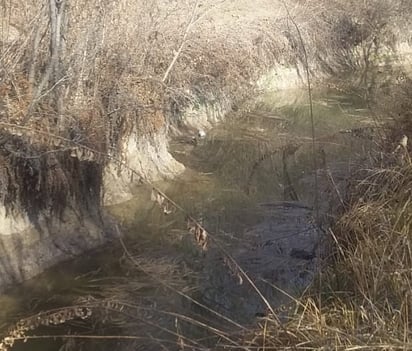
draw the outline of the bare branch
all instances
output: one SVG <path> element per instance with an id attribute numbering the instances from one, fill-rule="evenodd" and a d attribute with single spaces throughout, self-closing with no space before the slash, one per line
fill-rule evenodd
<path id="1" fill-rule="evenodd" d="M 183 49 L 186 42 L 186 39 L 193 25 L 195 24 L 196 12 L 198 6 L 199 0 L 196 0 L 196 2 L 193 8 L 192 15 L 190 20 L 187 26 L 180 45 L 178 50 L 176 51 L 173 59 L 167 69 L 162 79 L 162 82 L 165 82 L 169 74 L 176 62 L 179 56 Z"/>

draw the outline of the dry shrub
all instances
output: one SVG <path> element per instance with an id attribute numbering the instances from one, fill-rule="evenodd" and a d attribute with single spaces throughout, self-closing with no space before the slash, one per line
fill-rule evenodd
<path id="1" fill-rule="evenodd" d="M 392 81 L 386 88 L 379 90 L 376 98 L 374 101 L 376 108 L 392 119 L 395 127 L 394 132 L 390 139 L 395 140 L 399 140 L 403 133 L 404 134 L 412 138 L 412 101 L 411 97 L 412 87 L 412 80 L 408 74 L 403 68 L 393 70 Z"/>
<path id="2" fill-rule="evenodd" d="M 344 72 L 356 70 L 363 71 L 371 70 L 372 66 L 382 61 L 382 56 L 386 57 L 391 51 L 394 55 L 397 41 L 405 40 L 405 35 L 410 25 L 411 5 L 401 0 L 392 0 L 342 1 L 338 0 L 328 1 L 309 1 L 303 6 L 297 6 L 297 10 L 292 13 L 299 26 L 312 62 L 313 68 L 334 75 L 339 75 Z M 291 46 L 295 50 L 298 61 L 303 62 L 303 53 L 292 25 L 286 32 Z M 361 78 L 365 79 L 362 74 Z"/>

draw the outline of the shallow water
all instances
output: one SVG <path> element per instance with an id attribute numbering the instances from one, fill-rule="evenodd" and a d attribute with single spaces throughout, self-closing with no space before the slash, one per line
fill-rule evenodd
<path id="1" fill-rule="evenodd" d="M 227 331 L 235 325 L 175 293 L 181 291 L 217 312 L 242 324 L 253 323 L 255 316 L 267 314 L 267 307 L 253 289 L 227 262 L 221 249 L 229 252 L 248 274 L 273 307 L 277 307 L 287 301 L 286 295 L 272 285 L 296 295 L 310 283 L 320 254 L 318 242 L 321 238 L 318 221 L 324 221 L 343 198 L 346 181 L 357 164 L 362 164 L 372 144 L 367 133 L 348 133 L 349 130 L 374 125 L 363 100 L 355 95 L 344 95 L 331 91 L 317 91 L 314 95 L 314 122 L 316 134 L 315 159 L 313 155 L 309 107 L 305 91 L 288 91 L 263 95 L 254 111 L 230 119 L 211 130 L 194 144 L 189 136 L 173 140 L 170 145 L 174 156 L 188 167 L 186 172 L 177 179 L 157 184 L 170 197 L 203 223 L 219 244 L 211 246 L 207 254 L 201 253 L 185 228 L 184 214 L 176 213 L 166 216 L 150 201 L 150 188 L 137 187 L 135 199 L 109 209 L 121 222 L 126 234 L 125 243 L 139 263 L 140 270 L 129 261 L 119 243 L 113 243 L 91 254 L 60 265 L 0 297 L 0 326 L 3 330 L 18 319 L 48 309 L 71 304 L 86 297 L 99 299 L 114 298 L 143 306 L 147 314 L 109 316 L 104 324 L 100 315 L 94 318 L 94 323 L 76 322 L 57 328 L 44 328 L 36 334 L 65 333 L 118 333 L 152 336 L 152 340 L 122 342 L 112 341 L 69 344 L 51 340 L 16 345 L 15 349 L 29 350 L 59 350 L 64 346 L 87 350 L 107 348 L 153 350 L 160 350 L 158 339 L 176 340 L 178 334 L 190 333 L 192 339 L 208 337 L 210 341 L 198 343 L 213 345 L 214 339 L 201 327 L 193 327 L 193 323 L 179 322 L 164 311 L 182 313 Z M 318 196 L 319 218 L 314 214 Z M 314 187 L 317 174 L 318 188 Z"/>

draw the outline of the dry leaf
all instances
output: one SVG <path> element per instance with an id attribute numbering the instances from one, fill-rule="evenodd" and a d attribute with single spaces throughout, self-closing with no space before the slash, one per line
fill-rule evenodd
<path id="1" fill-rule="evenodd" d="M 94 154 L 90 151 L 88 149 L 87 154 L 87 160 L 90 162 L 94 160 Z"/>
<path id="2" fill-rule="evenodd" d="M 76 148 L 75 150 L 77 158 L 80 160 L 82 159 L 83 153 L 82 149 L 80 148 Z"/>
<path id="3" fill-rule="evenodd" d="M 174 211 L 174 207 L 170 202 L 166 201 L 163 206 L 163 211 L 165 215 L 169 215 L 170 214 Z"/>
<path id="4" fill-rule="evenodd" d="M 192 218 L 188 217 L 187 220 L 187 228 L 190 233 L 193 234 L 196 242 L 202 249 L 204 251 L 208 250 L 207 249 L 208 238 L 208 234 L 207 232 L 202 226 L 192 219 Z"/>
<path id="5" fill-rule="evenodd" d="M 159 193 L 157 193 L 156 199 L 156 203 L 157 202 L 159 206 L 162 206 L 163 202 L 164 204 L 165 198 Z"/>

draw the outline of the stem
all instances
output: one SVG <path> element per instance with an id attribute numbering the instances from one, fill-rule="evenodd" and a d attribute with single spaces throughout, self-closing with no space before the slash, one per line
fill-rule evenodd
<path id="1" fill-rule="evenodd" d="M 315 215 L 316 224 L 319 226 L 320 225 L 319 206 L 319 192 L 317 171 L 318 167 L 316 155 L 316 138 L 314 118 L 313 109 L 313 102 L 311 82 L 308 61 L 308 57 L 305 44 L 299 28 L 297 24 L 292 17 L 284 1 L 283 4 L 287 12 L 288 17 L 294 26 L 297 32 L 299 39 L 301 43 L 304 56 L 304 64 L 306 76 L 307 84 L 307 89 L 309 101 L 310 116 L 311 124 L 312 150 L 313 167 L 314 171 L 315 189 L 315 197 L 314 201 Z"/>

